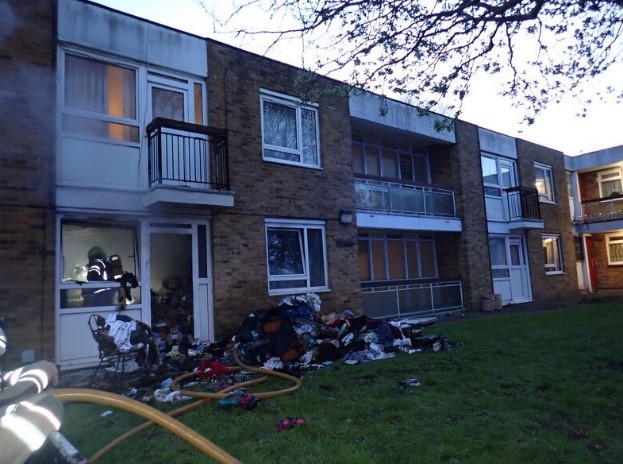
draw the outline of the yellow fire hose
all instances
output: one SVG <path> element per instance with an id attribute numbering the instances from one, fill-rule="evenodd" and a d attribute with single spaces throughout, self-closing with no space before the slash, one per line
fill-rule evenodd
<path id="1" fill-rule="evenodd" d="M 144 423 L 126 432 L 110 442 L 91 456 L 88 460 L 89 464 L 97 462 L 104 455 L 113 448 L 125 440 L 139 432 L 155 424 L 152 422 L 144 422 Z M 167 413 L 170 417 L 176 417 L 193 409 L 209 401 L 209 399 L 202 399 L 183 406 Z M 235 389 L 250 386 L 264 381 L 268 378 L 265 376 L 244 382 L 234 384 L 219 391 L 219 393 L 227 393 L 232 391 Z"/>
<path id="2" fill-rule="evenodd" d="M 231 385 L 216 393 L 194 391 L 179 388 L 178 384 L 184 380 L 204 374 L 203 372 L 192 372 L 179 376 L 173 380 L 170 389 L 179 392 L 184 395 L 200 398 L 200 400 L 177 409 L 166 414 L 154 408 L 135 400 L 105 391 L 89 389 L 73 389 L 69 388 L 52 390 L 51 394 L 62 401 L 92 402 L 117 408 L 136 414 L 150 421 L 144 423 L 120 436 L 101 449 L 90 459 L 89 464 L 95 462 L 111 449 L 129 437 L 153 424 L 160 425 L 197 448 L 220 463 L 229 464 L 241 463 L 238 460 L 192 429 L 173 418 L 194 408 L 211 399 L 221 399 L 226 397 L 232 390 L 256 384 L 265 381 L 268 376 L 278 377 L 295 383 L 292 387 L 280 390 L 255 394 L 257 398 L 266 399 L 292 393 L 301 387 L 301 380 L 288 374 L 250 366 L 242 363 L 235 349 L 233 355 L 240 367 L 248 371 L 263 374 L 260 378 Z"/>

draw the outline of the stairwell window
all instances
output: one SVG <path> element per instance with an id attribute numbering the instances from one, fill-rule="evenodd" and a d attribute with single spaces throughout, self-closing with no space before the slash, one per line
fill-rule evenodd
<path id="1" fill-rule="evenodd" d="M 318 116 L 317 105 L 303 103 L 300 99 L 293 98 L 268 91 L 262 89 L 260 98 L 261 104 L 262 146 L 264 160 L 281 163 L 316 168 L 320 167 Z"/>
<path id="2" fill-rule="evenodd" d="M 607 245 L 608 265 L 623 265 L 623 235 L 606 235 L 607 241 Z"/>
<path id="3" fill-rule="evenodd" d="M 317 291 L 328 290 L 325 221 L 304 221 L 272 219 L 265 222 L 269 294 L 289 294 L 295 292 Z"/>
<path id="4" fill-rule="evenodd" d="M 62 130 L 66 133 L 94 138 L 102 138 L 128 142 L 139 142 L 139 134 L 137 116 L 136 69 L 72 54 L 66 53 L 64 57 L 64 72 Z"/>
<path id="5" fill-rule="evenodd" d="M 551 166 L 538 163 L 534 163 L 535 171 L 535 186 L 538 191 L 540 201 L 543 202 L 555 203 L 553 175 Z"/>
<path id="6" fill-rule="evenodd" d="M 544 234 L 542 237 L 542 241 L 546 274 L 558 274 L 564 272 L 560 239 L 560 235 L 552 235 Z"/>

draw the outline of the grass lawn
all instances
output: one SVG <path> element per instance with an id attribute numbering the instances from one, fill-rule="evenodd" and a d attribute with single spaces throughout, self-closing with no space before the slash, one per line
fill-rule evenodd
<path id="1" fill-rule="evenodd" d="M 438 324 L 427 327 L 424 334 L 442 334 L 458 345 L 450 352 L 398 354 L 395 358 L 356 365 L 338 363 L 304 376 L 302 388 L 292 395 L 264 400 L 253 411 L 220 408 L 212 401 L 177 418 L 244 463 L 395 463 L 623 463 L 623 301 L 576 305 L 573 309 L 535 314 L 513 315 L 511 307 L 492 317 L 453 324 Z M 118 410 L 104 418 L 99 415 L 109 408 L 90 404 L 68 403 L 61 432 L 87 457 L 122 433 L 143 420 Z M 192 464 L 214 462 L 183 441 L 158 427 L 151 427 L 113 449 L 98 462 L 131 464 L 138 463 Z M 277 433 L 276 424 L 282 417 L 303 416 L 307 423 Z M 262 390 L 273 390 L 286 387 L 286 382 L 274 378 L 262 386 Z M 415 376 L 422 385 L 399 390 L 398 383 Z"/>

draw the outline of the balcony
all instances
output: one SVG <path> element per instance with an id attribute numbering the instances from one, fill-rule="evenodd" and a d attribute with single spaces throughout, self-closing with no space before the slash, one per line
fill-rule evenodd
<path id="1" fill-rule="evenodd" d="M 355 205 L 357 212 L 357 223 L 359 227 L 403 229 L 401 230 L 431 230 L 461 232 L 462 228 L 461 221 L 456 215 L 454 190 L 412 183 L 383 180 L 369 176 L 360 176 L 355 179 Z"/>
<path id="2" fill-rule="evenodd" d="M 588 200 L 581 202 L 581 214 L 579 218 L 574 219 L 574 223 L 579 224 L 590 224 L 623 220 L 623 195 L 613 196 Z"/>
<path id="3" fill-rule="evenodd" d="M 401 318 L 414 315 L 423 316 L 443 314 L 463 308 L 462 285 L 461 280 L 441 280 L 437 279 L 432 281 L 424 281 L 408 283 L 394 282 L 378 282 L 362 283 L 362 289 L 363 311 L 366 316 L 376 318 Z"/>
<path id="4" fill-rule="evenodd" d="M 225 130 L 156 117 L 146 128 L 148 140 L 148 166 L 150 191 L 142 198 L 147 207 L 165 203 L 216 206 L 233 206 L 233 195 L 229 188 L 227 132 Z"/>
<path id="5" fill-rule="evenodd" d="M 509 223 L 510 221 L 509 230 L 519 230 L 542 229 L 543 225 L 540 209 L 539 194 L 537 188 L 522 186 L 518 186 L 505 189 L 508 211 Z"/>

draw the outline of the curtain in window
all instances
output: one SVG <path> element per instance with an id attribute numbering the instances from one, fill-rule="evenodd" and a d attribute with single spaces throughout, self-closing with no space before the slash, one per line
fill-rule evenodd
<path id="1" fill-rule="evenodd" d="M 108 102 L 108 93 L 106 65 L 102 63 L 67 54 L 65 64 L 65 104 L 70 107 L 83 110 L 106 114 L 108 113 L 107 100 Z"/>
<path id="2" fill-rule="evenodd" d="M 263 110 L 263 124 L 264 142 L 268 144 L 296 150 L 298 148 L 297 139 L 297 133 L 296 112 L 295 108 L 268 101 L 264 101 Z"/>
<path id="3" fill-rule="evenodd" d="M 313 165 L 318 163 L 318 154 L 316 126 L 316 116 L 314 111 L 308 110 L 302 107 L 301 111 L 302 125 L 302 142 L 303 146 L 302 155 L 302 163 Z"/>
<path id="4" fill-rule="evenodd" d="M 611 238 L 609 243 L 610 263 L 623 263 L 623 237 L 616 237 L 616 239 Z"/>

